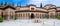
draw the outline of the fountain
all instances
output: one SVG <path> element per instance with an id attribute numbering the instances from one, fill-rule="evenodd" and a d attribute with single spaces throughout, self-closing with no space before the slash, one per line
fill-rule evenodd
<path id="1" fill-rule="evenodd" d="M 35 19 L 34 18 L 33 23 L 40 23 L 43 22 L 39 19 Z"/>

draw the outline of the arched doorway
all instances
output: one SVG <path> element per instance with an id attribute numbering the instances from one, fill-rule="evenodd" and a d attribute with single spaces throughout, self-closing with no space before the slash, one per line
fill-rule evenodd
<path id="1" fill-rule="evenodd" d="M 3 12 L 1 13 L 2 15 L 1 16 L 3 17 Z"/>
<path id="2" fill-rule="evenodd" d="M 34 14 L 32 12 L 31 17 L 32 20 L 34 18 Z"/>

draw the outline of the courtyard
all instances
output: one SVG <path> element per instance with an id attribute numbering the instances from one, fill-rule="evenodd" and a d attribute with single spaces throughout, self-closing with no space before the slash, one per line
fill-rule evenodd
<path id="1" fill-rule="evenodd" d="M 23 19 L 18 19 L 16 20 L 11 20 L 7 21 L 9 20 L 4 20 L 4 22 L 0 23 L 0 26 L 60 26 L 60 20 L 56 19 L 38 19 L 38 23 L 37 21 L 36 23 L 35 20 L 37 20 L 37 19 L 25 19 L 27 20 Z"/>

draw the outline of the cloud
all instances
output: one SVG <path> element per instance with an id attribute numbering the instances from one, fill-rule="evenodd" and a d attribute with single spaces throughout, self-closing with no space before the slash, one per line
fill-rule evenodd
<path id="1" fill-rule="evenodd" d="M 39 6 L 41 2 L 47 2 L 47 0 L 29 0 L 28 4 L 33 4 Z"/>

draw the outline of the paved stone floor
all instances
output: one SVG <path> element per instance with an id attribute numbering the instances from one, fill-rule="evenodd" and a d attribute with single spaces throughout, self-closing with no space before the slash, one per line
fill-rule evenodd
<path id="1" fill-rule="evenodd" d="M 36 21 L 36 19 L 22 20 L 21 19 L 17 19 L 17 20 L 9 20 L 9 21 L 5 20 L 4 22 L 0 23 L 0 26 L 60 26 L 60 20 L 57 20 L 57 19 L 38 19 L 39 21 Z M 35 21 L 36 21 L 36 22 Z"/>

